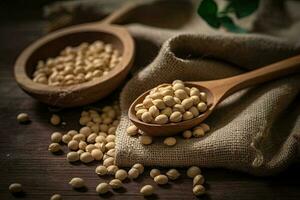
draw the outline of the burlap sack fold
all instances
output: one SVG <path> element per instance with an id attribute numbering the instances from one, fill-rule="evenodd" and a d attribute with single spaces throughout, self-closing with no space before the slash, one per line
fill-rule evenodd
<path id="1" fill-rule="evenodd" d="M 159 54 L 152 63 L 135 75 L 125 86 L 120 96 L 122 113 L 121 122 L 117 130 L 116 149 L 116 161 L 119 166 L 130 166 L 135 163 L 141 163 L 149 165 L 180 167 L 194 165 L 209 167 L 222 167 L 241 170 L 258 175 L 265 175 L 274 173 L 281 170 L 293 161 L 297 155 L 297 140 L 292 136 L 300 132 L 299 105 L 295 101 L 300 89 L 300 77 L 296 75 L 287 77 L 239 92 L 226 99 L 211 116 L 206 122 L 213 128 L 205 137 L 185 140 L 178 137 L 178 144 L 170 148 L 163 145 L 161 139 L 155 139 L 154 144 L 147 146 L 141 145 L 136 137 L 130 137 L 126 135 L 126 129 L 131 123 L 127 116 L 127 110 L 134 99 L 145 91 L 161 83 L 170 82 L 176 79 L 187 80 L 205 80 L 216 79 L 235 75 L 244 71 L 265 65 L 295 54 L 299 49 L 290 44 L 282 42 L 277 39 L 255 35 L 246 35 L 240 36 L 227 34 L 223 35 L 180 34 L 166 41 L 162 47 Z"/>

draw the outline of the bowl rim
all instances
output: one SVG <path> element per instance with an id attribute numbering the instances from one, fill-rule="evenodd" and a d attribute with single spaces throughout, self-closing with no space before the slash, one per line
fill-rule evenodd
<path id="1" fill-rule="evenodd" d="M 131 64 L 134 57 L 135 51 L 134 41 L 132 37 L 129 32 L 125 28 L 121 26 L 115 25 L 96 23 L 89 23 L 87 24 L 77 25 L 61 29 L 48 34 L 32 43 L 28 47 L 24 49 L 17 59 L 14 66 L 14 73 L 15 79 L 19 86 L 26 91 L 37 94 L 58 94 L 63 93 L 78 92 L 92 87 L 97 86 L 109 81 L 115 77 L 126 71 L 129 72 L 129 68 L 133 67 Z M 44 84 L 34 82 L 28 75 L 26 71 L 26 64 L 31 55 L 39 48 L 55 38 L 64 37 L 67 35 L 72 34 L 80 33 L 81 32 L 104 32 L 113 35 L 119 39 L 123 46 L 122 60 L 115 68 L 110 71 L 105 75 L 93 80 L 78 84 L 67 86 L 51 86 Z"/>

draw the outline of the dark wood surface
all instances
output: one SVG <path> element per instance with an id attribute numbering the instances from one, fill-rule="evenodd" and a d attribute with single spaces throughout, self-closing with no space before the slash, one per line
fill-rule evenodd
<path id="1" fill-rule="evenodd" d="M 144 199 L 139 193 L 139 188 L 144 184 L 151 184 L 155 186 L 155 195 L 148 199 L 188 199 L 197 199 L 192 193 L 192 180 L 184 176 L 179 180 L 162 187 L 156 186 L 146 171 L 144 176 L 135 181 L 127 182 L 123 190 L 115 191 L 103 196 L 96 195 L 95 186 L 103 180 L 94 173 L 96 163 L 88 165 L 81 164 L 73 165 L 67 162 L 64 155 L 55 156 L 47 151 L 50 134 L 56 130 L 64 131 L 78 126 L 78 120 L 81 108 L 65 110 L 61 113 L 63 120 L 67 122 L 67 126 L 54 127 L 48 122 L 50 115 L 48 107 L 34 100 L 19 89 L 13 78 L 13 65 L 17 56 L 24 47 L 43 34 L 45 23 L 40 16 L 40 11 L 21 11 L 17 17 L 8 10 L 1 12 L 0 33 L 0 112 L 0 200 L 17 199 L 8 192 L 8 187 L 10 183 L 18 182 L 23 184 L 25 192 L 23 199 L 49 199 L 53 193 L 60 193 L 64 199 L 90 199 Z M 253 199 L 259 200 L 288 199 L 300 199 L 300 181 L 299 164 L 295 164 L 284 172 L 272 177 L 254 177 L 243 173 L 220 169 L 202 169 L 206 180 L 207 195 L 198 199 L 210 199 L 214 200 L 225 199 L 236 200 Z M 73 191 L 68 184 L 69 180 L 74 176 L 84 178 L 87 185 L 87 191 Z M 30 115 L 32 122 L 27 125 L 21 125 L 16 122 L 16 115 L 21 112 L 26 112 Z"/>

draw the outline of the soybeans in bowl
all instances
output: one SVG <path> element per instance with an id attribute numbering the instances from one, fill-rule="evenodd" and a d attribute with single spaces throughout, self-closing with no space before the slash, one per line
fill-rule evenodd
<path id="1" fill-rule="evenodd" d="M 39 61 L 33 74 L 33 81 L 35 82 L 52 86 L 66 86 L 83 83 L 106 75 L 121 62 L 122 58 L 119 51 L 113 47 L 111 43 L 105 43 L 102 41 L 98 40 L 92 43 L 82 43 L 78 46 L 73 47 L 69 46 L 65 48 L 60 52 L 58 56 L 46 59 L 45 61 L 41 60 Z"/>

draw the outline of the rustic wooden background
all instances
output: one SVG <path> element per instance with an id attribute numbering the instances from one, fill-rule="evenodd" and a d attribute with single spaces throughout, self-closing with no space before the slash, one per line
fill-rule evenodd
<path id="1" fill-rule="evenodd" d="M 79 117 L 81 108 L 63 111 L 62 116 L 67 126 L 54 127 L 48 123 L 50 112 L 46 106 L 37 102 L 20 90 L 13 79 L 13 65 L 17 56 L 24 47 L 42 35 L 45 22 L 42 18 L 40 5 L 30 6 L 24 1 L 19 6 L 12 4 L 6 5 L 1 0 L 0 7 L 0 125 L 0 200 L 17 199 L 8 192 L 9 183 L 18 182 L 23 184 L 25 192 L 23 199 L 49 199 L 52 194 L 59 193 L 66 199 L 74 200 L 79 199 L 144 199 L 139 193 L 140 187 L 144 184 L 152 184 L 156 187 L 155 195 L 146 199 L 178 199 L 183 200 L 197 199 L 192 193 L 192 181 L 185 176 L 179 180 L 162 187 L 157 187 L 149 176 L 149 169 L 138 180 L 126 183 L 124 189 L 100 196 L 95 193 L 95 186 L 103 180 L 94 173 L 96 163 L 86 165 L 82 164 L 72 165 L 67 162 L 64 155 L 55 156 L 46 151 L 49 143 L 49 137 L 52 132 L 58 130 L 67 130 L 74 127 L 78 127 L 77 121 Z M 295 164 L 284 172 L 272 177 L 254 177 L 243 173 L 220 169 L 202 169 L 206 180 L 207 195 L 199 198 L 217 200 L 223 199 L 240 200 L 252 199 L 261 200 L 288 199 L 300 199 L 300 181 L 299 164 Z M 68 181 L 74 176 L 84 178 L 88 187 L 87 191 L 74 191 L 68 186 Z M 16 115 L 21 112 L 27 112 L 33 121 L 27 125 L 21 125 L 16 122 Z"/>

